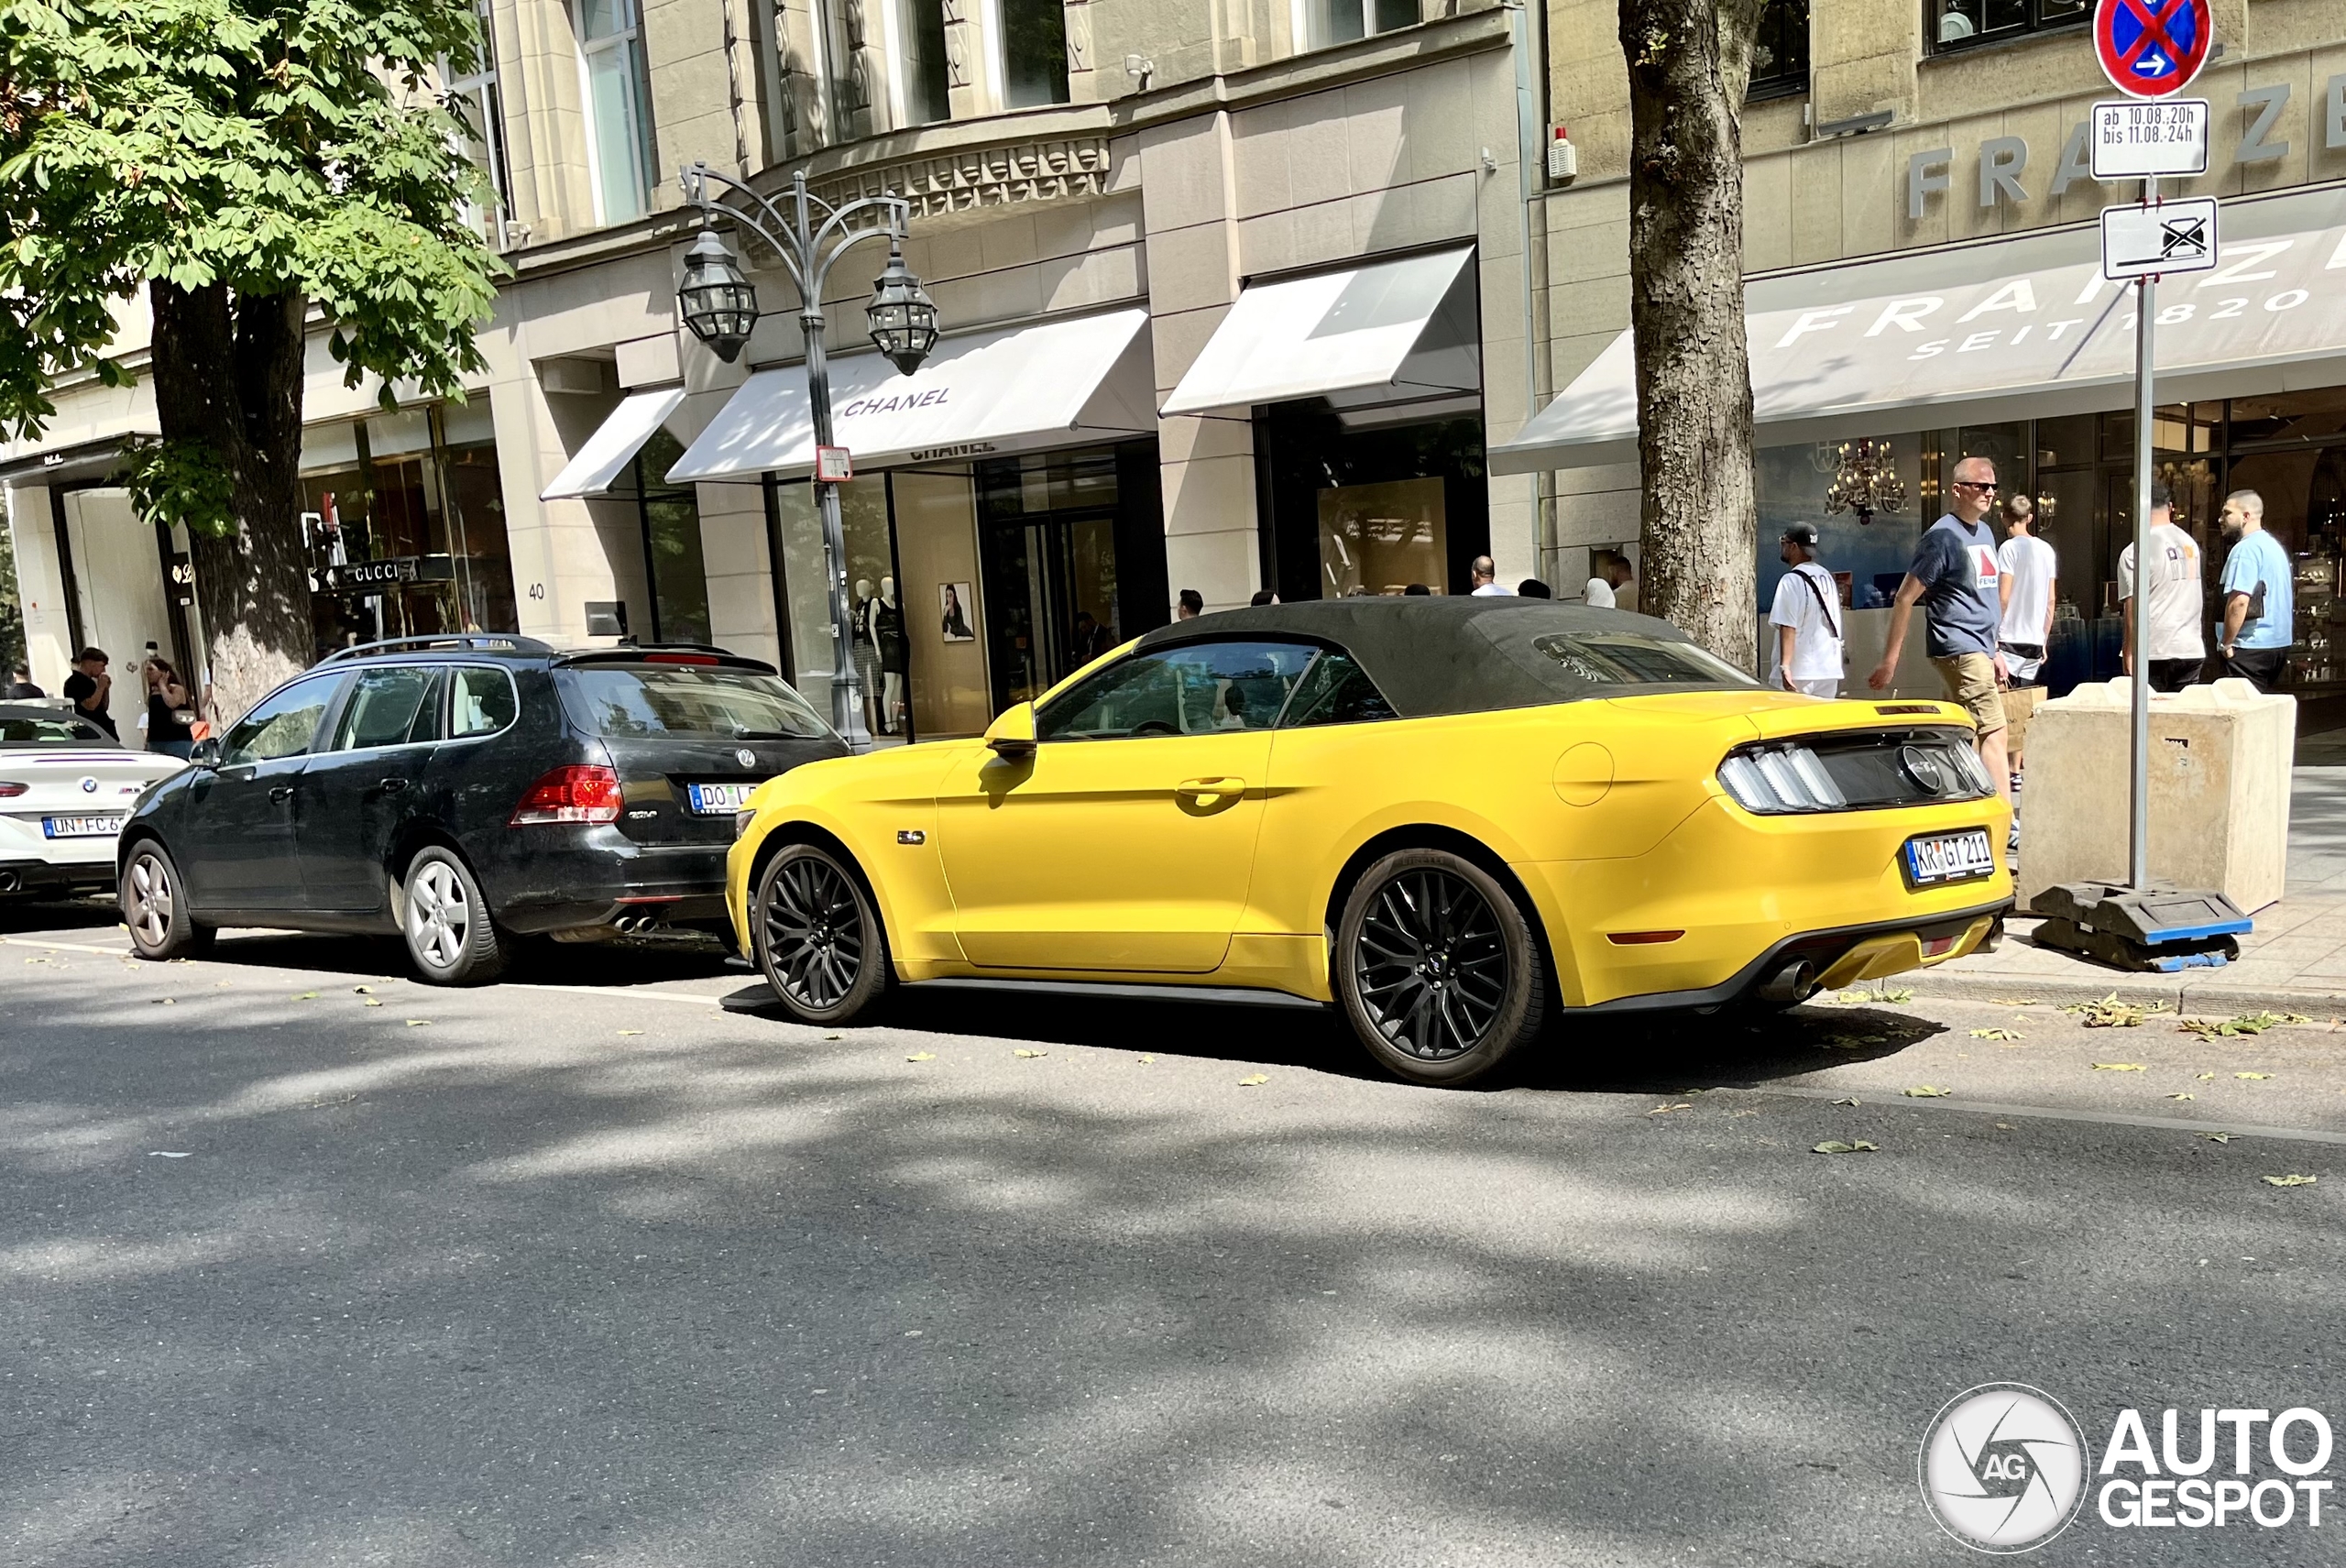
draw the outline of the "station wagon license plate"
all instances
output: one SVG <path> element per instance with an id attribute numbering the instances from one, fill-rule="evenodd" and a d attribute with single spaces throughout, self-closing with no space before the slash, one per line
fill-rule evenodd
<path id="1" fill-rule="evenodd" d="M 688 806 L 695 814 L 729 816 L 744 808 L 755 784 L 745 783 L 694 784 L 687 786 Z"/>
<path id="2" fill-rule="evenodd" d="M 42 818 L 45 837 L 51 839 L 71 838 L 112 837 L 119 835 L 125 817 L 118 815 L 92 815 L 88 816 L 52 816 Z"/>
<path id="3" fill-rule="evenodd" d="M 1995 863 L 1989 833 L 1977 828 L 1952 833 L 1916 836 L 1906 842 L 1902 851 L 1908 881 L 1914 887 L 1946 884 L 1986 878 L 1994 874 Z"/>

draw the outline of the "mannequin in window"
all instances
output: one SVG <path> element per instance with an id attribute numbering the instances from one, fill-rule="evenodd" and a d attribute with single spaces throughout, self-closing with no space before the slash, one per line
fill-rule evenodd
<path id="1" fill-rule="evenodd" d="M 882 576 L 878 597 L 870 602 L 868 622 L 871 640 L 876 649 L 882 678 L 879 733 L 897 734 L 902 727 L 904 674 L 907 667 L 907 651 L 903 615 L 893 576 Z"/>
<path id="2" fill-rule="evenodd" d="M 872 632 L 870 610 L 875 602 L 873 584 L 870 578 L 856 578 L 853 587 L 852 655 L 865 705 L 865 720 L 867 727 L 876 731 L 882 728 L 881 679 L 880 661 Z"/>

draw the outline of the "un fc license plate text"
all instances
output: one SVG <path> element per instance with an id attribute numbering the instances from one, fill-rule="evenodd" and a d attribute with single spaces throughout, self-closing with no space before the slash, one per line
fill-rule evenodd
<path id="1" fill-rule="evenodd" d="M 49 839 L 111 837 L 118 835 L 124 819 L 121 816 L 54 816 L 43 817 L 44 835 Z"/>
<path id="2" fill-rule="evenodd" d="M 1908 840 L 1903 849 L 1908 881 L 1916 888 L 1984 879 L 1994 874 L 1995 865 L 1990 837 L 1985 829 L 1972 829 L 1956 833 L 1919 836 Z"/>
<path id="3" fill-rule="evenodd" d="M 730 784 L 703 784 L 688 785 L 688 801 L 693 813 L 705 815 L 730 815 L 745 807 L 749 796 L 755 785 L 745 783 Z"/>

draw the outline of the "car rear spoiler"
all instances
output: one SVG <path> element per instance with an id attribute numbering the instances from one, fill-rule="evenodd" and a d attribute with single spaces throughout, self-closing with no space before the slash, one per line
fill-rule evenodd
<path id="1" fill-rule="evenodd" d="M 774 665 L 739 654 L 718 645 L 687 642 L 621 643 L 612 646 L 556 652 L 551 662 L 556 668 L 602 664 L 670 664 L 728 668 L 762 674 L 779 674 Z"/>

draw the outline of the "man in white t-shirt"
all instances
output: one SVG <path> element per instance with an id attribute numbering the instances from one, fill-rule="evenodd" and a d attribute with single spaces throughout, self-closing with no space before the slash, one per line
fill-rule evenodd
<path id="1" fill-rule="evenodd" d="M 1619 608 L 1619 591 L 1631 581 L 1633 576 L 1627 558 L 1617 551 L 1592 552 L 1595 564 L 1595 573 L 1587 582 L 1584 590 L 1584 603 L 1595 608 Z"/>
<path id="2" fill-rule="evenodd" d="M 1496 582 L 1496 564 L 1490 556 L 1477 556 L 1470 565 L 1470 597 L 1512 597 L 1512 591 Z"/>
<path id="3" fill-rule="evenodd" d="M 2150 686 L 2159 692 L 2176 692 L 2197 681 L 2206 655 L 2202 630 L 2204 590 L 2199 547 L 2190 534 L 2172 521 L 2170 490 L 2160 483 L 2153 487 L 2143 591 L 2147 603 L 2146 647 Z M 2131 542 L 2121 554 L 2117 579 L 2126 618 L 2121 664 L 2131 675 L 2133 641 L 2134 549 Z"/>
<path id="4" fill-rule="evenodd" d="M 1778 583 L 1769 620 L 1776 632 L 1776 658 L 1770 682 L 1781 688 L 1826 698 L 1837 697 L 1843 675 L 1843 612 L 1835 578 L 1814 560 L 1818 536 L 1814 525 L 1793 522 L 1780 535 L 1780 556 L 1791 568 Z"/>
<path id="5" fill-rule="evenodd" d="M 2001 619 L 1997 641 L 2009 672 L 2010 685 L 2001 693 L 2007 730 L 2008 768 L 2016 789 L 2024 769 L 2024 747 L 2028 722 L 2045 694 L 2042 677 L 2048 650 L 2056 598 L 2057 558 L 2052 546 L 2035 534 L 2034 499 L 2017 491 L 2002 502 L 2009 536 L 1998 550 Z"/>

